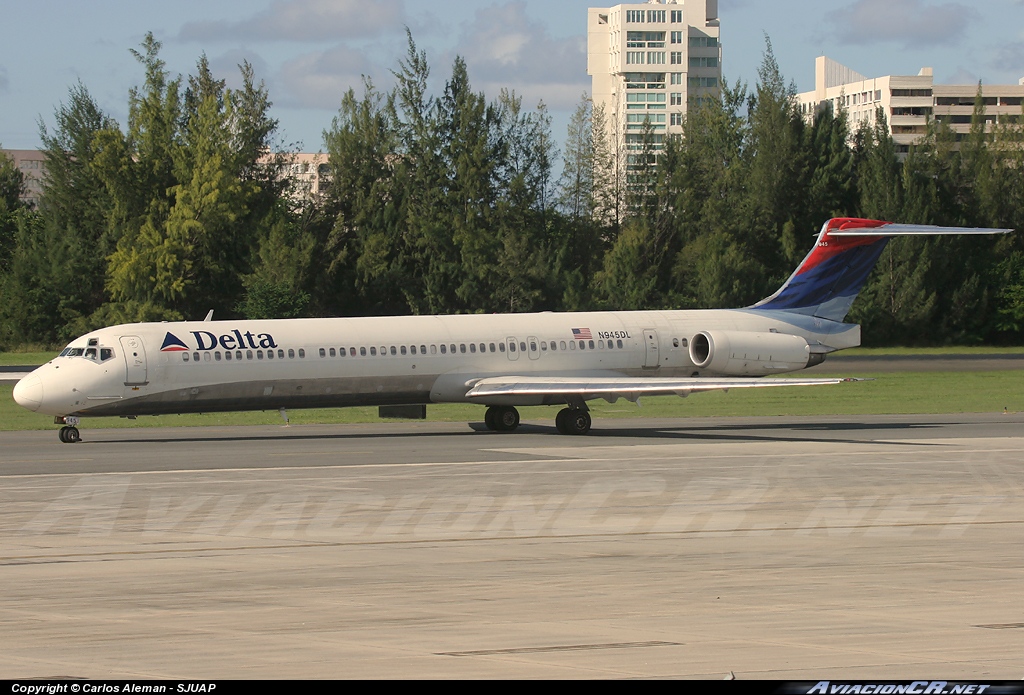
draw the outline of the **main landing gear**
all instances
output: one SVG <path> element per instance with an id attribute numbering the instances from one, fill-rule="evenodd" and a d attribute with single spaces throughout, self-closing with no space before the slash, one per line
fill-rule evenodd
<path id="1" fill-rule="evenodd" d="M 485 424 L 488 429 L 493 431 L 510 432 L 515 430 L 518 426 L 520 422 L 520 417 L 516 408 L 509 406 L 489 406 L 485 414 Z"/>
<path id="2" fill-rule="evenodd" d="M 59 417 L 55 419 L 56 424 L 65 424 L 59 431 L 59 440 L 63 443 L 73 444 L 81 441 L 80 433 L 77 427 L 79 421 L 77 417 L 68 416 L 63 418 Z"/>
<path id="3" fill-rule="evenodd" d="M 588 410 L 584 407 L 568 407 L 561 410 L 556 417 L 555 421 L 558 432 L 567 435 L 585 435 L 591 430 L 592 420 Z M 510 432 L 518 427 L 520 420 L 519 414 L 515 407 L 508 406 L 489 406 L 485 414 L 485 424 L 488 429 L 493 431 Z"/>

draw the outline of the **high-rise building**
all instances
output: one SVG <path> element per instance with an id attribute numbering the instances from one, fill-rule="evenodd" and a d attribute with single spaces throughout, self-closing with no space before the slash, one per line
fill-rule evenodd
<path id="1" fill-rule="evenodd" d="M 969 132 L 979 84 L 935 84 L 931 67 L 922 68 L 917 75 L 891 75 L 868 78 L 824 56 L 819 56 L 815 64 L 815 90 L 796 95 L 795 100 L 808 123 L 823 109 L 846 112 L 852 133 L 863 124 L 874 125 L 878 108 L 882 109 L 898 153 L 904 153 L 925 134 L 929 119 L 946 122 L 959 137 Z M 1021 123 L 1024 79 L 1017 85 L 980 85 L 988 128 L 999 123 Z"/>
<path id="2" fill-rule="evenodd" d="M 613 142 L 629 151 L 639 149 L 645 126 L 651 129 L 656 147 L 665 141 L 666 136 L 682 133 L 682 124 L 687 105 L 708 92 L 718 92 L 721 80 L 721 47 L 717 0 L 651 0 L 645 3 L 622 4 L 607 8 L 588 8 L 588 74 L 592 76 L 592 96 L 595 107 L 603 106 Z"/>

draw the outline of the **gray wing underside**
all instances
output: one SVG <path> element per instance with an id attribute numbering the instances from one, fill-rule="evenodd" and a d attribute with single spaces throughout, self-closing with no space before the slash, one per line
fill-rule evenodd
<path id="1" fill-rule="evenodd" d="M 683 397 L 699 392 L 736 389 L 826 385 L 861 380 L 849 378 L 731 378 L 595 377 L 505 376 L 482 378 L 476 382 L 466 395 L 471 398 L 503 396 L 575 396 L 585 398 L 604 398 L 609 400 L 624 398 L 634 401 L 641 396 L 656 395 L 677 395 Z"/>

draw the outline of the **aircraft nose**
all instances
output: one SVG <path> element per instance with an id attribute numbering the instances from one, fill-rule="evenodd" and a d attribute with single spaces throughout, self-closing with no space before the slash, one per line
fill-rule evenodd
<path id="1" fill-rule="evenodd" d="M 18 381 L 13 390 L 13 397 L 16 402 L 23 407 L 32 411 L 37 411 L 43 401 L 43 387 L 42 382 L 38 375 L 32 374 Z"/>

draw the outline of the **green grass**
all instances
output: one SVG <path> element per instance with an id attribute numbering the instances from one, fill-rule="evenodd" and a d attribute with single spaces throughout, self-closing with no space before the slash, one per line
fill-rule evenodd
<path id="1" fill-rule="evenodd" d="M 0 366 L 42 365 L 59 354 L 59 351 L 8 352 L 0 351 Z"/>
<path id="2" fill-rule="evenodd" d="M 945 346 L 931 348 L 909 347 L 903 347 L 853 348 L 841 351 L 836 355 L 864 357 L 868 356 L 897 355 L 945 355 L 954 354 L 961 355 L 1012 354 L 1024 354 L 1024 346 L 1016 347 L 975 346 Z"/>
<path id="3" fill-rule="evenodd" d="M 942 414 L 947 413 L 1024 411 L 1024 370 L 984 372 L 914 372 L 875 374 L 875 380 L 824 386 L 738 390 L 697 394 L 685 399 L 674 397 L 641 398 L 642 408 L 623 400 L 614 404 L 598 401 L 590 403 L 595 419 L 635 417 L 675 418 L 784 415 L 795 416 L 881 414 Z M 117 418 L 88 418 L 83 421 L 85 428 L 187 426 L 278 425 L 283 423 L 276 411 L 149 416 L 133 420 Z M 32 413 L 17 406 L 10 395 L 14 385 L 0 383 L 0 431 L 53 429 L 52 417 Z M 290 421 L 294 424 L 370 423 L 380 421 L 375 406 L 343 409 L 288 410 Z M 485 408 L 471 405 L 446 404 L 428 406 L 428 421 L 481 422 Z M 520 409 L 522 420 L 553 420 L 557 407 L 527 407 Z"/>

